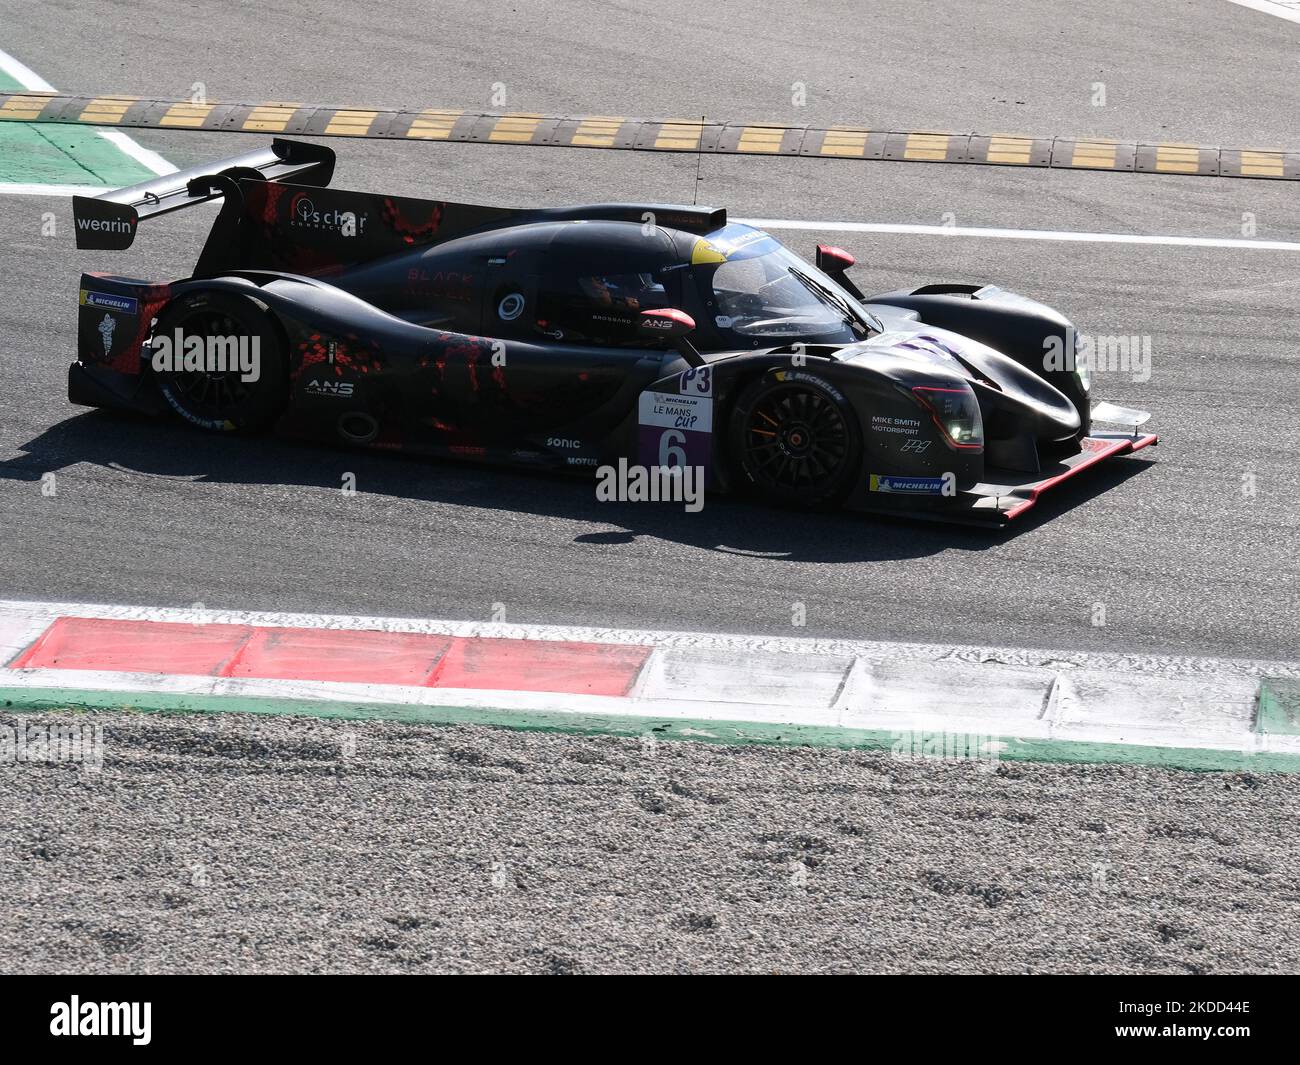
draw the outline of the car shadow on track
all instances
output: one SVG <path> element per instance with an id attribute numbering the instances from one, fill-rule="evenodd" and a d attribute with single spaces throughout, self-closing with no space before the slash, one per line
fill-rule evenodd
<path id="1" fill-rule="evenodd" d="M 21 447 L 23 456 L 0 462 L 0 480 L 40 481 L 45 474 L 88 462 L 131 474 L 204 483 L 291 486 L 339 490 L 344 473 L 352 473 L 359 493 L 598 524 L 616 528 L 576 535 L 572 542 L 596 549 L 649 537 L 708 550 L 802 562 L 845 563 L 922 557 L 948 550 L 982 551 L 1027 533 L 1139 473 L 1149 463 L 1140 459 L 1112 462 L 1054 491 L 1008 529 L 1001 530 L 864 514 L 784 510 L 741 499 L 710 496 L 700 512 L 686 514 L 681 503 L 600 502 L 595 497 L 591 479 L 554 473 L 525 471 L 296 442 L 273 437 L 203 437 L 187 426 L 94 410 L 56 424 Z"/>

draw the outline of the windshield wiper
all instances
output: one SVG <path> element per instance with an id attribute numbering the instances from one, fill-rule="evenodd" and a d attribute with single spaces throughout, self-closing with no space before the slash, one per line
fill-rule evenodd
<path id="1" fill-rule="evenodd" d="M 869 336 L 875 327 L 872 323 L 865 321 L 845 298 L 825 288 L 811 277 L 796 267 L 790 266 L 788 271 L 822 302 L 828 304 L 842 315 L 845 322 L 856 332 L 860 332 L 863 338 Z"/>

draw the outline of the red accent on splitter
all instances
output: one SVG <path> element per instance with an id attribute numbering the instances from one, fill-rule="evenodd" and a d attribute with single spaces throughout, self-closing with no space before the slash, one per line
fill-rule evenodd
<path id="1" fill-rule="evenodd" d="M 1010 520 L 1032 508 L 1042 494 L 1072 477 L 1108 458 L 1141 450 L 1157 442 L 1158 438 L 1153 434 L 1142 435 L 1111 440 L 1084 438 L 1083 450 L 1089 452 L 1089 457 L 1066 470 L 1035 485 L 1028 491 L 1028 498 L 1004 511 L 1005 519 Z"/>

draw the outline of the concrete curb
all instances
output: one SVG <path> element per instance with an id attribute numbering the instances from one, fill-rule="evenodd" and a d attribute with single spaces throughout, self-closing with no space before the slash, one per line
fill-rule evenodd
<path id="1" fill-rule="evenodd" d="M 1150 140 L 1122 142 L 1071 135 L 1039 137 L 971 132 L 792 126 L 779 122 L 736 122 L 713 120 L 649 120 L 616 116 L 503 114 L 457 109 L 394 110 L 353 106 L 343 108 L 280 102 L 206 102 L 113 95 L 87 96 L 36 91 L 0 92 L 0 121 L 138 128 L 526 146 L 920 162 L 1284 180 L 1300 180 L 1300 152 L 1286 149 L 1191 145 Z"/>
<path id="2" fill-rule="evenodd" d="M 152 711 L 279 713 L 446 724 L 469 722 L 513 727 L 740 743 L 788 743 L 889 749 L 899 756 L 1133 763 L 1219 770 L 1300 771 L 1300 731 L 1294 723 L 1300 664 L 1241 660 L 1086 654 L 1032 650 L 393 619 L 0 601 L 0 706 L 21 711 L 128 708 Z M 443 666 L 437 649 L 415 683 L 388 683 L 367 674 L 391 668 L 391 640 L 413 634 L 466 642 L 455 669 Z M 132 656 L 151 643 L 192 671 L 132 668 Z M 185 651 L 186 640 L 207 640 L 224 625 L 242 642 L 195 659 Z M 302 648 L 318 646 L 324 633 L 335 679 L 319 679 Z M 520 662 L 550 661 L 559 654 L 564 668 L 539 671 Z M 244 652 L 243 648 L 270 644 L 280 649 L 280 658 Z M 340 645 L 353 657 L 340 663 Z M 67 619 L 95 619 L 99 627 Z"/>

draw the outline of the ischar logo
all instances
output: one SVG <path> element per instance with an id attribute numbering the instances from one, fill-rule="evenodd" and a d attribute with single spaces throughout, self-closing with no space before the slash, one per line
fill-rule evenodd
<path id="1" fill-rule="evenodd" d="M 54 1036 L 90 1036 L 131 1037 L 133 1045 L 148 1045 L 151 1040 L 151 1002 L 82 1002 L 78 996 L 72 995 L 69 1001 L 58 1001 L 51 1005 L 50 1033 Z"/>
<path id="2" fill-rule="evenodd" d="M 291 200 L 290 222 L 291 226 L 332 231 L 341 236 L 349 237 L 363 235 L 368 219 L 367 213 L 334 209 L 321 211 L 308 195 L 300 193 Z"/>

